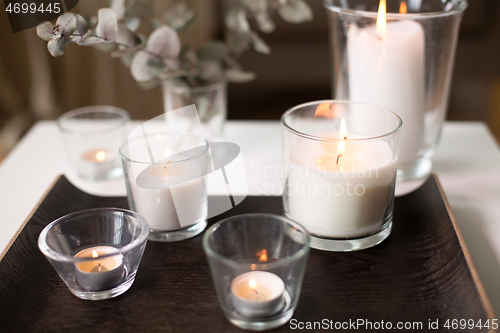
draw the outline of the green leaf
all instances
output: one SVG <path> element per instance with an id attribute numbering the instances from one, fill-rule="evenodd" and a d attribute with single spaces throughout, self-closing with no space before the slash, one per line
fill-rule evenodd
<path id="1" fill-rule="evenodd" d="M 226 70 L 226 78 L 228 81 L 236 83 L 240 83 L 247 82 L 252 80 L 256 77 L 255 73 L 251 72 L 245 72 L 235 68 L 231 68 Z"/>
<path id="2" fill-rule="evenodd" d="M 140 38 L 127 28 L 125 24 L 119 22 L 118 26 L 118 30 L 116 42 L 121 45 L 117 45 L 120 49 L 132 47 L 140 44 L 141 42 Z M 121 46 L 123 45 L 127 45 L 128 47 Z"/>
<path id="3" fill-rule="evenodd" d="M 141 18 L 137 16 L 132 16 L 130 17 L 126 17 L 123 21 L 125 25 L 126 25 L 128 29 L 134 32 L 138 29 L 141 23 Z"/>
<path id="4" fill-rule="evenodd" d="M 244 52 L 249 46 L 249 42 L 247 37 L 246 34 L 239 34 L 238 32 L 230 31 L 227 34 L 227 42 L 229 49 L 232 53 L 238 54 Z"/>
<path id="5" fill-rule="evenodd" d="M 69 38 L 71 34 L 75 31 L 76 27 L 76 19 L 73 13 L 65 13 L 58 18 L 56 22 L 56 27 L 59 26 L 59 29 L 60 35 L 66 38 Z"/>
<path id="6" fill-rule="evenodd" d="M 256 21 L 259 28 L 262 32 L 266 33 L 270 33 L 274 31 L 275 30 L 275 26 L 274 22 L 270 19 L 269 14 L 264 12 L 265 13 L 256 13 L 255 16 Z"/>
<path id="7" fill-rule="evenodd" d="M 122 20 L 125 15 L 126 11 L 125 4 L 125 0 L 112 0 L 111 3 L 110 8 L 115 12 L 117 20 Z"/>
<path id="8" fill-rule="evenodd" d="M 163 16 L 163 21 L 172 28 L 176 30 L 183 30 L 186 26 L 189 21 L 194 17 L 194 12 L 189 10 L 188 9 L 185 3 L 180 3 L 175 6 Z"/>
<path id="9" fill-rule="evenodd" d="M 249 32 L 250 30 L 250 25 L 243 10 L 239 9 L 232 9 L 227 12 L 227 13 L 225 17 L 225 22 L 227 27 L 231 30 L 239 32 Z"/>
<path id="10" fill-rule="evenodd" d="M 115 42 L 117 37 L 118 29 L 116 14 L 112 9 L 108 8 L 103 8 L 98 11 L 98 21 L 96 31 L 97 36 L 104 38 L 104 42 Z"/>
<path id="11" fill-rule="evenodd" d="M 137 51 L 140 49 L 141 49 L 142 45 L 138 44 L 140 45 L 133 46 L 135 47 L 122 48 L 111 53 L 111 55 L 113 58 L 117 58 L 125 56 Z"/>
<path id="12" fill-rule="evenodd" d="M 302 23 L 308 21 L 312 21 L 313 17 L 312 11 L 308 4 L 301 0 L 290 0 L 287 4 L 283 6 L 278 9 L 278 13 L 283 20 L 290 23 Z"/>
<path id="13" fill-rule="evenodd" d="M 55 57 L 61 56 L 64 52 L 66 48 L 70 41 L 63 37 L 58 37 L 60 38 L 54 39 L 49 41 L 47 47 L 51 55 Z"/>
<path id="14" fill-rule="evenodd" d="M 253 12 L 266 12 L 268 9 L 268 0 L 241 0 L 241 1 L 245 7 L 249 10 Z"/>
<path id="15" fill-rule="evenodd" d="M 171 59 L 176 58 L 179 54 L 181 49 L 181 45 L 179 37 L 176 31 L 167 26 L 163 26 L 158 28 L 152 32 L 147 42 L 147 50 L 156 55 L 162 59 Z"/>
<path id="16" fill-rule="evenodd" d="M 42 39 L 46 41 L 50 41 L 53 35 L 53 30 L 54 26 L 51 22 L 45 21 L 46 22 L 41 22 L 37 27 L 36 32 L 37 30 L 37 35 Z"/>
<path id="17" fill-rule="evenodd" d="M 91 33 L 91 30 L 89 30 L 88 25 L 86 21 L 82 16 L 78 14 L 74 14 L 76 21 L 76 28 L 74 32 L 75 35 L 71 36 L 71 41 L 74 42 L 79 42 L 89 37 Z"/>
<path id="18" fill-rule="evenodd" d="M 143 51 L 138 51 L 135 55 L 133 59 L 130 67 L 131 69 L 131 73 L 135 80 L 140 82 L 147 81 L 151 80 L 157 77 L 165 67 L 161 60 L 154 56 L 150 54 Z"/>
<path id="19" fill-rule="evenodd" d="M 255 50 L 256 51 L 260 53 L 266 54 L 270 54 L 271 52 L 270 48 L 265 42 L 265 41 L 260 38 L 256 33 L 252 32 L 250 35 L 252 39 L 252 44 Z"/>

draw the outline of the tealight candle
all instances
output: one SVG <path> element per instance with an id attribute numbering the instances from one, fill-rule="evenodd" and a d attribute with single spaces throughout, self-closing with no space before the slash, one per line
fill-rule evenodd
<path id="1" fill-rule="evenodd" d="M 77 279 L 81 286 L 88 290 L 102 290 L 112 288 L 120 283 L 123 278 L 124 272 L 123 254 L 118 254 L 102 258 L 99 257 L 118 252 L 116 248 L 109 246 L 96 246 L 82 250 L 75 255 L 75 258 L 95 258 L 95 260 L 84 261 L 75 263 Z"/>
<path id="2" fill-rule="evenodd" d="M 246 317 L 264 317 L 271 316 L 280 311 L 283 307 L 283 294 L 285 289 L 283 280 L 275 274 L 263 271 L 251 271 L 237 276 L 232 282 L 231 287 L 231 291 L 233 298 L 233 304 L 236 310 L 242 315 Z"/>
<path id="3" fill-rule="evenodd" d="M 94 174 L 102 174 L 108 172 L 116 166 L 117 162 L 116 163 L 117 154 L 107 149 L 98 148 L 89 150 L 83 153 L 81 157 L 81 163 L 80 167 L 83 172 Z"/>

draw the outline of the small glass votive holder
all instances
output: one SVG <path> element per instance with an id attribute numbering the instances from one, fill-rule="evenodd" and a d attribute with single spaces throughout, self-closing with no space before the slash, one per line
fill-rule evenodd
<path id="1" fill-rule="evenodd" d="M 126 184 L 129 207 L 146 218 L 150 228 L 149 240 L 154 241 L 169 242 L 178 241 L 193 237 L 201 233 L 207 227 L 208 201 L 204 176 L 206 175 L 209 161 L 208 142 L 201 136 L 182 133 L 154 133 L 138 137 L 130 138 L 122 146 L 120 150 Z"/>
<path id="2" fill-rule="evenodd" d="M 127 291 L 133 283 L 146 245 L 149 228 L 145 219 L 141 216 L 129 210 L 114 208 L 101 208 L 80 211 L 59 218 L 48 225 L 43 229 L 38 239 L 38 246 L 74 295 L 82 299 L 93 300 L 100 300 L 112 298 L 120 295 Z"/>
<path id="3" fill-rule="evenodd" d="M 130 116 L 126 111 L 120 108 L 112 106 L 107 106 L 97 105 L 79 108 L 68 112 L 60 116 L 57 121 L 69 158 L 79 176 L 84 179 L 91 180 L 100 180 L 115 179 L 121 177 L 123 173 L 118 152 L 120 145 L 125 141 L 127 133 L 127 127 L 130 122 Z"/>
<path id="4" fill-rule="evenodd" d="M 211 226 L 204 235 L 202 243 L 207 256 L 219 302 L 228 320 L 236 326 L 244 329 L 257 331 L 270 329 L 283 325 L 290 320 L 298 303 L 309 250 L 310 237 L 306 229 L 300 225 L 284 217 L 268 214 L 247 214 L 228 218 Z"/>
<path id="5" fill-rule="evenodd" d="M 386 109 L 372 105 L 345 101 L 324 100 L 298 105 L 285 112 L 281 118 L 283 138 L 285 175 L 286 179 L 283 197 L 284 212 L 287 217 L 303 225 L 311 234 L 311 247 L 318 249 L 332 251 L 351 251 L 364 249 L 380 243 L 390 235 L 392 226 L 394 195 L 399 143 L 399 136 L 402 122 L 398 115 Z"/>

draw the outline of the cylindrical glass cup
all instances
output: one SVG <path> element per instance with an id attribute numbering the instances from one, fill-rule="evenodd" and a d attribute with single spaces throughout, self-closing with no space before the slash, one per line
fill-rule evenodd
<path id="1" fill-rule="evenodd" d="M 270 329 L 283 325 L 292 317 L 299 299 L 303 277 L 309 252 L 309 234 L 301 225 L 281 216 L 266 214 L 247 214 L 228 218 L 211 226 L 203 236 L 203 247 L 207 256 L 219 302 L 228 320 L 238 327 L 250 330 L 263 330 Z"/>
<path id="2" fill-rule="evenodd" d="M 145 248 L 149 231 L 147 223 L 143 217 L 129 210 L 114 208 L 101 208 L 80 211 L 62 217 L 54 221 L 45 227 L 39 236 L 38 245 L 41 251 L 52 265 L 74 295 L 82 299 L 95 300 L 107 299 L 121 295 L 129 289 L 133 283 Z"/>
<path id="3" fill-rule="evenodd" d="M 208 143 L 204 138 L 195 135 L 180 133 L 154 133 L 143 137 L 131 138 L 125 142 L 120 150 L 125 178 L 129 205 L 130 208 L 145 217 L 149 224 L 150 229 L 149 240 L 167 242 L 178 241 L 196 236 L 206 228 L 208 209 L 206 188 L 204 179 L 208 166 Z"/>
<path id="4" fill-rule="evenodd" d="M 227 118 L 227 82 L 223 80 L 218 82 L 206 85 L 192 86 L 182 81 L 165 81 L 163 85 L 164 105 L 167 121 L 176 127 L 175 130 L 180 131 L 190 132 L 191 123 L 193 119 L 189 117 L 185 117 L 178 109 L 190 105 L 195 104 L 198 112 L 198 116 L 204 132 L 205 137 L 210 141 L 217 141 L 222 139 L 223 135 L 224 125 Z"/>
<path id="5" fill-rule="evenodd" d="M 118 149 L 126 138 L 127 132 L 127 126 L 130 122 L 130 118 L 127 112 L 123 109 L 112 106 L 102 106 L 98 105 L 79 108 L 68 112 L 62 115 L 57 119 L 57 123 L 62 135 L 63 140 L 70 159 L 80 177 L 89 180 L 101 180 L 118 178 L 122 176 L 122 170 L 118 153 Z"/>
<path id="6" fill-rule="evenodd" d="M 350 251 L 363 249 L 376 245 L 389 236 L 392 228 L 393 205 L 401 120 L 395 113 L 383 108 L 367 104 L 344 101 L 325 100 L 308 103 L 296 106 L 284 113 L 281 119 L 282 123 L 285 174 L 286 179 L 283 197 L 284 210 L 287 217 L 303 225 L 311 234 L 311 247 L 331 251 Z"/>
<path id="7" fill-rule="evenodd" d="M 400 154 L 397 178 L 398 182 L 423 178 L 429 174 L 431 169 L 431 159 L 439 139 L 443 122 L 446 115 L 456 46 L 460 22 L 468 1 L 459 0 L 387 1 L 387 14 L 378 14 L 380 0 L 323 0 L 329 22 L 332 83 L 332 94 L 334 99 L 361 102 L 377 105 L 388 109 L 399 115 L 405 124 L 401 134 Z"/>

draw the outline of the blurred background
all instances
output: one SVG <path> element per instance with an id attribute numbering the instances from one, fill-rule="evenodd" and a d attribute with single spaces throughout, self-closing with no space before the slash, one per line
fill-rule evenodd
<path id="1" fill-rule="evenodd" d="M 128 111 L 134 119 L 150 119 L 164 112 L 161 87 L 146 91 L 139 88 L 127 69 L 119 60 L 91 47 L 82 47 L 70 44 L 63 56 L 54 59 L 47 51 L 47 43 L 36 36 L 35 28 L 13 34 L 2 3 L 0 18 L 0 161 L 35 122 L 44 119 L 55 119 L 62 113 L 81 106 L 100 104 L 115 105 Z M 278 120 L 282 113 L 296 104 L 331 97 L 327 20 L 321 0 L 306 0 L 313 9 L 314 21 L 297 25 L 285 23 L 278 17 L 273 18 L 277 25 L 276 31 L 269 35 L 261 34 L 272 50 L 270 55 L 259 54 L 251 50 L 245 53 L 241 59 L 244 70 L 256 72 L 257 78 L 252 82 L 240 84 L 230 84 L 228 94 L 228 119 L 255 119 Z M 457 51 L 448 115 L 448 120 L 485 121 L 499 141 L 500 135 L 500 5 L 498 0 L 470 0 L 463 19 Z M 223 17 L 225 0 L 183 0 L 195 12 L 196 22 L 188 32 L 182 35 L 183 41 L 195 46 L 209 39 L 221 39 L 223 35 Z M 108 6 L 105 0 L 82 0 L 72 12 L 94 16 L 99 8 Z M 159 14 L 178 1 L 170 0 L 151 0 Z"/>

